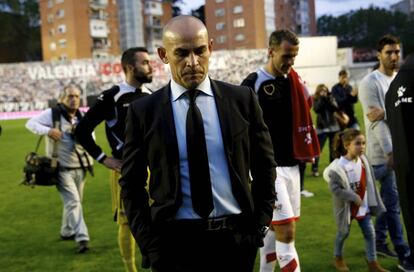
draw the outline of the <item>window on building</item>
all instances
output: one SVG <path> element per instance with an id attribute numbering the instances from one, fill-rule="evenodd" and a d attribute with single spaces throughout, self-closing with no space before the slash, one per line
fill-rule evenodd
<path id="1" fill-rule="evenodd" d="M 162 30 L 160 29 L 154 29 L 153 32 L 153 38 L 156 39 L 162 39 Z"/>
<path id="2" fill-rule="evenodd" d="M 151 22 L 150 25 L 153 26 L 157 26 L 161 27 L 162 26 L 161 21 L 161 17 L 157 16 L 152 16 L 150 22 Z"/>
<path id="3" fill-rule="evenodd" d="M 52 23 L 54 19 L 54 18 L 53 14 L 48 14 L 47 17 L 47 21 L 48 23 Z"/>
<path id="4" fill-rule="evenodd" d="M 223 3 L 225 1 L 223 0 L 215 0 L 216 3 Z"/>
<path id="5" fill-rule="evenodd" d="M 241 41 L 245 40 L 245 35 L 243 34 L 238 34 L 235 36 L 235 40 L 237 41 Z"/>
<path id="6" fill-rule="evenodd" d="M 245 26 L 245 22 L 244 18 L 238 18 L 240 19 L 235 19 L 233 22 L 233 26 L 236 28 L 240 28 Z"/>
<path id="7" fill-rule="evenodd" d="M 58 4 L 65 2 L 64 1 L 64 0 L 57 0 L 55 1 L 57 5 Z"/>
<path id="8" fill-rule="evenodd" d="M 216 9 L 215 12 L 215 16 L 217 17 L 221 17 L 225 15 L 225 10 L 222 8 L 218 9 Z"/>
<path id="9" fill-rule="evenodd" d="M 65 39 L 60 39 L 59 41 L 59 45 L 61 48 L 65 48 L 67 44 L 67 40 Z"/>
<path id="10" fill-rule="evenodd" d="M 66 33 L 66 25 L 64 24 L 62 24 L 57 27 L 57 32 L 62 34 L 65 33 Z"/>
<path id="11" fill-rule="evenodd" d="M 51 51 L 55 51 L 56 49 L 56 43 L 55 42 L 51 42 L 49 45 L 49 47 Z"/>
<path id="12" fill-rule="evenodd" d="M 219 35 L 221 36 L 217 36 L 216 41 L 218 44 L 222 44 L 226 42 L 227 39 L 225 35 Z"/>
<path id="13" fill-rule="evenodd" d="M 52 0 L 48 0 L 47 7 L 50 8 L 53 6 L 53 1 Z"/>
<path id="14" fill-rule="evenodd" d="M 238 6 L 234 6 L 233 11 L 233 13 L 238 14 L 238 13 L 242 13 L 243 11 L 243 6 L 241 5 L 236 5 Z"/>
<path id="15" fill-rule="evenodd" d="M 220 22 L 216 24 L 216 30 L 223 30 L 225 27 L 225 23 L 224 22 Z"/>
<path id="16" fill-rule="evenodd" d="M 57 9 L 56 16 L 58 18 L 63 18 L 65 15 L 65 10 L 63 9 L 59 9 L 58 11 Z"/>

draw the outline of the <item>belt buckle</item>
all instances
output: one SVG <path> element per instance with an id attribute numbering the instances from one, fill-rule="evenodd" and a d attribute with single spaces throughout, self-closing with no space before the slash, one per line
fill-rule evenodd
<path id="1" fill-rule="evenodd" d="M 207 230 L 210 231 L 214 231 L 221 230 L 227 228 L 227 218 L 221 218 L 219 219 L 211 219 L 207 220 Z"/>

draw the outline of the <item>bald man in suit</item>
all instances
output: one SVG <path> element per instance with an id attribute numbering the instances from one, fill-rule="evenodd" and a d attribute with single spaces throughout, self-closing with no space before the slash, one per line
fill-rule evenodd
<path id="1" fill-rule="evenodd" d="M 272 218 L 272 204 L 275 198 L 274 181 L 276 176 L 273 149 L 268 129 L 263 120 L 262 112 L 254 93 L 250 88 L 232 85 L 209 78 L 208 68 L 213 42 L 209 40 L 206 28 L 200 20 L 191 16 L 178 16 L 170 20 L 164 28 L 163 37 L 163 46 L 157 50 L 162 61 L 170 67 L 172 78 L 168 84 L 153 94 L 131 104 L 127 118 L 125 146 L 123 160 L 121 185 L 125 209 L 131 229 L 143 254 L 149 256 L 152 271 L 252 271 L 258 247 L 263 245 L 263 239 Z M 147 177 L 147 166 L 150 170 L 149 193 L 145 189 Z M 148 205 L 149 197 L 154 201 Z"/>

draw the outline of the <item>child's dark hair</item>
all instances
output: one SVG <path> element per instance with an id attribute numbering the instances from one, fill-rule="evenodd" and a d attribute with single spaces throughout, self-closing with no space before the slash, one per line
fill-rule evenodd
<path id="1" fill-rule="evenodd" d="M 333 157 L 336 158 L 346 155 L 347 151 L 344 146 L 354 140 L 357 136 L 362 135 L 362 132 L 358 130 L 351 128 L 348 129 L 345 129 L 344 131 L 336 133 L 334 138 L 332 147 L 333 149 Z"/>

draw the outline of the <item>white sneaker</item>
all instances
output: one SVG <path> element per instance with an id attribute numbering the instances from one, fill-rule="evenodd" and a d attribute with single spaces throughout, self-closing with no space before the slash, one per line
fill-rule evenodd
<path id="1" fill-rule="evenodd" d="M 315 194 L 306 190 L 302 190 L 301 193 L 302 196 L 306 198 L 311 197 L 315 196 L 313 195 Z"/>

